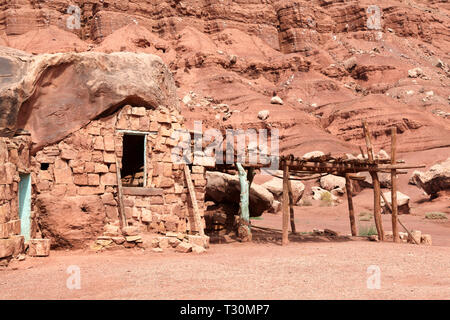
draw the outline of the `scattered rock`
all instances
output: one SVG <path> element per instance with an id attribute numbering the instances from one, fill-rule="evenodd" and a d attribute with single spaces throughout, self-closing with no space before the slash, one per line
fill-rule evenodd
<path id="1" fill-rule="evenodd" d="M 420 243 L 423 244 L 428 245 L 432 245 L 432 239 L 431 235 L 427 234 L 423 234 L 421 237 L 421 239 Z"/>
<path id="2" fill-rule="evenodd" d="M 260 185 L 265 188 L 273 194 L 274 199 L 281 201 L 282 197 L 283 189 L 283 179 L 277 177 L 273 177 L 272 179 Z M 302 198 L 305 186 L 301 181 L 291 180 L 293 199 L 294 204 L 297 204 L 300 199 Z M 282 176 L 282 171 L 277 170 L 277 176 Z"/>
<path id="3" fill-rule="evenodd" d="M 192 244 L 185 242 L 180 242 L 180 243 L 176 248 L 175 250 L 178 252 L 183 253 L 187 253 L 192 251 Z"/>
<path id="4" fill-rule="evenodd" d="M 50 239 L 30 239 L 29 244 L 27 255 L 40 257 L 49 256 L 50 252 Z"/>
<path id="5" fill-rule="evenodd" d="M 263 121 L 267 119 L 268 118 L 270 114 L 269 110 L 263 110 L 258 113 L 258 118 Z"/>
<path id="6" fill-rule="evenodd" d="M 275 104 L 282 105 L 284 104 L 283 100 L 278 96 L 273 96 L 271 99 L 271 104 Z"/>
<path id="7" fill-rule="evenodd" d="M 356 66 L 357 62 L 357 61 L 356 57 L 352 57 L 344 61 L 344 68 L 348 71 L 352 69 Z"/>
<path id="8" fill-rule="evenodd" d="M 408 70 L 408 77 L 413 78 L 415 78 L 423 76 L 424 74 L 422 69 L 417 67 L 417 68 L 412 69 Z"/>
<path id="9" fill-rule="evenodd" d="M 411 230 L 411 236 L 408 236 L 408 242 L 411 243 L 415 243 L 416 241 L 419 245 L 421 242 L 421 240 L 422 234 L 420 230 Z M 414 241 L 415 239 L 415 242 Z"/>
<path id="10" fill-rule="evenodd" d="M 206 252 L 206 249 L 204 247 L 196 245 L 193 245 L 192 248 L 192 252 L 196 253 L 197 254 L 201 254 Z"/>

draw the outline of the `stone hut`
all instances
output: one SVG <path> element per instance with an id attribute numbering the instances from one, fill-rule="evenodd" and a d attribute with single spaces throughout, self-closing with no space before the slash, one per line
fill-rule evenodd
<path id="1" fill-rule="evenodd" d="M 51 246 L 57 248 L 84 248 L 111 226 L 117 226 L 119 217 L 118 171 L 122 182 L 124 213 L 128 224 L 143 230 L 161 232 L 196 233 L 196 229 L 183 164 L 174 162 L 170 152 L 178 142 L 172 133 L 184 129 L 172 75 L 159 57 L 141 53 L 70 53 L 32 56 L 20 51 L 0 47 L 0 259 L 19 253 L 22 241 L 33 244 L 34 239 L 50 239 Z M 204 166 L 190 165 L 200 216 L 203 216 L 206 180 Z M 22 189 L 29 193 L 24 199 Z M 8 241 L 19 236 L 21 240 Z"/>

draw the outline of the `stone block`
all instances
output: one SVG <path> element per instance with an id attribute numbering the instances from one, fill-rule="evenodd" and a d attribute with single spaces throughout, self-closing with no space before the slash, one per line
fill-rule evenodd
<path id="1" fill-rule="evenodd" d="M 104 205 L 108 205 L 115 206 L 117 205 L 116 201 L 112 193 L 106 193 L 102 195 L 101 194 L 101 198 Z"/>
<path id="2" fill-rule="evenodd" d="M 115 164 L 116 158 L 114 153 L 108 152 L 104 152 L 103 155 L 104 160 L 103 158 L 104 163 Z"/>
<path id="3" fill-rule="evenodd" d="M 24 236 L 20 235 L 15 235 L 11 237 L 11 241 L 12 240 L 14 245 L 14 249 L 13 256 L 15 257 L 24 252 Z"/>
<path id="4" fill-rule="evenodd" d="M 202 246 L 200 247 L 208 248 L 209 246 L 209 236 L 192 235 L 188 235 L 188 242 L 193 245 Z"/>
<path id="5" fill-rule="evenodd" d="M 50 239 L 31 239 L 29 242 L 28 255 L 32 256 L 41 257 L 49 256 L 50 252 Z"/>
<path id="6" fill-rule="evenodd" d="M 106 151 L 109 151 L 114 152 L 115 150 L 115 143 L 114 136 L 110 135 L 106 135 L 105 137 L 104 135 L 104 147 Z"/>
<path id="7" fill-rule="evenodd" d="M 9 202 L 7 202 L 1 205 L 0 206 L 0 223 L 5 223 L 9 221 L 10 217 L 11 208 Z"/>
<path id="8" fill-rule="evenodd" d="M 0 239 L 5 239 L 9 238 L 9 227 L 8 223 L 0 223 Z"/>
<path id="9" fill-rule="evenodd" d="M 102 185 L 109 186 L 113 186 L 117 185 L 117 175 L 113 173 L 109 172 L 111 173 L 108 173 L 102 174 L 100 180 Z"/>
<path id="10" fill-rule="evenodd" d="M 180 242 L 178 246 L 177 246 L 175 250 L 178 252 L 183 253 L 187 253 L 192 251 L 192 244 L 184 242 Z"/>
<path id="11" fill-rule="evenodd" d="M 19 235 L 21 232 L 21 221 L 17 219 L 18 220 L 12 220 L 7 223 L 8 224 L 8 228 L 9 234 L 10 236 L 15 235 Z"/>
<path id="12" fill-rule="evenodd" d="M 85 173 L 81 173 L 83 174 L 74 174 L 73 178 L 73 182 L 77 185 L 85 186 L 88 185 L 88 175 Z"/>
<path id="13" fill-rule="evenodd" d="M 100 183 L 100 178 L 98 174 L 88 174 L 88 185 L 91 186 L 98 186 Z"/>
<path id="14" fill-rule="evenodd" d="M 94 150 L 98 150 L 103 151 L 105 149 L 104 144 L 103 137 L 99 136 L 96 136 L 93 141 L 94 141 L 93 146 L 94 146 Z"/>
<path id="15" fill-rule="evenodd" d="M 13 255 L 15 250 L 15 243 L 13 239 L 0 239 L 0 259 L 2 258 L 9 257 Z"/>
<path id="16" fill-rule="evenodd" d="M 108 173 L 109 171 L 109 169 L 107 165 L 100 163 L 95 163 L 95 165 L 94 172 L 97 173 Z"/>

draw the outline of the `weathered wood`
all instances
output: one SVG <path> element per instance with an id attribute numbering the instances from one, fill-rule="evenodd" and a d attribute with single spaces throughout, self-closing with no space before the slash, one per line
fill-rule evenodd
<path id="1" fill-rule="evenodd" d="M 289 168 L 285 163 L 283 166 L 283 200 L 282 207 L 283 205 L 282 218 L 282 245 L 287 245 L 289 242 L 288 237 L 289 215 L 289 190 L 288 186 L 289 174 Z"/>
<path id="2" fill-rule="evenodd" d="M 351 232 L 352 236 L 357 236 L 357 230 L 355 218 L 353 203 L 352 198 L 352 184 L 351 179 L 349 174 L 347 174 L 346 177 L 346 190 L 348 203 Z"/>
<path id="3" fill-rule="evenodd" d="M 249 206 L 249 183 L 247 179 L 247 174 L 245 170 L 241 164 L 237 163 L 238 172 L 240 184 L 240 214 L 241 222 L 240 229 L 241 227 L 240 233 L 241 239 L 247 241 L 251 241 L 250 217 Z"/>
<path id="4" fill-rule="evenodd" d="M 401 241 L 399 236 L 397 223 L 398 217 L 397 193 L 397 177 L 396 170 L 392 168 L 391 173 L 391 192 L 392 214 L 392 222 L 393 240 L 397 243 Z M 396 132 L 397 128 L 392 126 L 391 131 L 391 163 L 394 164 L 396 163 Z"/>
<path id="5" fill-rule="evenodd" d="M 377 172 L 373 170 L 369 170 L 370 176 L 371 174 L 374 193 L 374 218 L 379 240 L 384 242 L 384 233 L 382 225 L 381 212 L 381 205 L 380 201 L 381 191 L 380 183 Z M 374 154 L 371 139 L 371 135 L 366 121 L 363 121 L 363 128 L 367 150 L 368 158 L 369 162 L 374 162 Z"/>
<path id="6" fill-rule="evenodd" d="M 295 234 L 296 233 L 295 218 L 294 210 L 293 195 L 292 187 L 290 179 L 288 179 L 288 186 L 289 200 L 290 218 L 291 232 Z"/>
<path id="7" fill-rule="evenodd" d="M 190 170 L 187 164 L 184 164 L 184 171 L 190 197 L 193 209 L 194 215 L 194 221 L 197 229 L 199 233 L 202 237 L 205 235 L 203 227 L 202 228 L 201 217 L 199 211 L 194 187 L 192 181 Z"/>
<path id="8" fill-rule="evenodd" d="M 119 213 L 119 219 L 120 227 L 122 228 L 127 226 L 127 221 L 124 207 L 123 198 L 123 193 L 120 168 L 117 157 L 115 159 L 116 169 L 117 183 L 118 189 L 118 193 Z"/>

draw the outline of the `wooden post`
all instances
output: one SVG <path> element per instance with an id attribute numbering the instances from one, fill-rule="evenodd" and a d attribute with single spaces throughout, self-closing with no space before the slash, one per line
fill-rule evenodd
<path id="1" fill-rule="evenodd" d="M 115 160 L 116 168 L 116 172 L 118 189 L 118 193 L 119 211 L 119 221 L 121 229 L 127 226 L 127 222 L 123 201 L 123 193 L 120 168 L 118 161 L 116 156 Z"/>
<path id="2" fill-rule="evenodd" d="M 240 212 L 241 224 L 240 228 L 242 228 L 241 239 L 245 241 L 251 241 L 252 237 L 251 236 L 250 222 L 249 201 L 249 183 L 247 179 L 247 174 L 243 166 L 239 163 L 235 163 L 238 170 L 239 179 L 240 183 Z"/>
<path id="3" fill-rule="evenodd" d="M 376 171 L 369 171 L 372 178 L 373 187 L 374 191 L 374 218 L 377 230 L 379 240 L 384 242 L 384 233 L 382 225 L 381 214 L 381 202 L 380 204 L 381 191 L 380 182 Z M 374 161 L 374 155 L 371 140 L 371 136 L 368 127 L 367 122 L 363 120 L 363 127 L 367 149 L 369 163 Z"/>
<path id="4" fill-rule="evenodd" d="M 196 199 L 195 190 L 193 185 L 189 167 L 185 162 L 184 165 L 184 171 L 189 192 L 194 214 L 194 221 L 197 229 L 199 233 L 202 237 L 205 235 L 203 227 L 202 228 L 201 217 L 199 211 L 198 204 Z"/>
<path id="5" fill-rule="evenodd" d="M 397 221 L 398 221 L 398 216 L 397 193 L 397 179 L 396 170 L 392 168 L 391 173 L 391 192 L 392 214 L 392 223 L 393 239 L 396 243 L 400 242 L 400 237 L 399 237 Z M 391 131 L 391 164 L 396 164 L 396 132 L 397 128 L 392 126 Z"/>
<path id="6" fill-rule="evenodd" d="M 349 212 L 349 216 L 352 236 L 357 236 L 357 229 L 355 219 L 354 209 L 353 205 L 352 196 L 352 182 L 350 179 L 350 175 L 346 173 L 346 189 L 348 204 Z"/>
<path id="7" fill-rule="evenodd" d="M 296 232 L 295 220 L 294 211 L 293 192 L 292 189 L 292 185 L 290 179 L 288 179 L 288 186 L 289 200 L 290 218 L 291 231 L 295 234 Z"/>
<path id="8" fill-rule="evenodd" d="M 282 221 L 282 245 L 287 245 L 289 242 L 288 236 L 289 216 L 289 194 L 288 196 L 289 190 L 288 184 L 289 174 L 289 170 L 288 166 L 284 162 L 283 169 L 283 201 L 282 206 L 283 204 Z"/>

